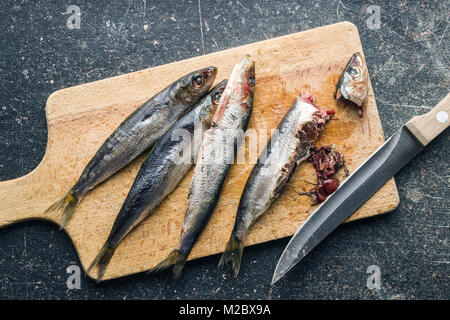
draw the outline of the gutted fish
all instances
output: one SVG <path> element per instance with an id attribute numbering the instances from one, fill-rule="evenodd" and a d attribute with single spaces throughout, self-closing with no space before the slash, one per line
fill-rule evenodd
<path id="1" fill-rule="evenodd" d="M 337 100 L 344 99 L 353 103 L 360 108 L 358 112 L 362 117 L 368 94 L 368 84 L 369 80 L 367 68 L 364 60 L 359 52 L 358 53 L 353 54 L 343 71 L 336 87 L 335 97 Z"/>
<path id="2" fill-rule="evenodd" d="M 301 162 L 309 157 L 310 149 L 327 123 L 334 114 L 334 110 L 326 111 L 314 103 L 311 95 L 305 93 L 298 96 L 294 104 L 282 119 L 275 134 L 271 138 L 265 148 L 261 153 L 257 163 L 252 170 L 246 183 L 241 197 L 233 230 L 225 251 L 220 259 L 219 267 L 231 262 L 235 277 L 239 272 L 243 249 L 243 241 L 250 227 L 271 205 L 277 198 L 290 179 Z"/>
<path id="3" fill-rule="evenodd" d="M 152 270 L 158 270 L 174 265 L 173 276 L 176 280 L 180 276 L 186 260 L 197 239 L 206 225 L 216 205 L 229 168 L 234 161 L 234 155 L 240 143 L 252 112 L 255 87 L 255 64 L 247 56 L 238 63 L 234 68 L 220 101 L 213 119 L 212 127 L 205 133 L 190 188 L 181 237 L 177 247 L 161 262 Z"/>
<path id="4" fill-rule="evenodd" d="M 208 92 L 215 79 L 217 68 L 213 67 L 207 67 L 188 74 L 173 83 L 150 99 L 126 118 L 101 146 L 85 168 L 75 185 L 60 199 L 48 208 L 46 212 L 58 209 L 62 210 L 62 216 L 61 229 L 67 223 L 74 211 L 81 197 L 96 186 L 107 179 L 133 160 L 143 152 L 153 146 L 156 141 L 189 109 Z"/>
<path id="5" fill-rule="evenodd" d="M 214 87 L 209 94 L 199 102 L 167 131 L 156 144 L 142 165 L 123 205 L 115 221 L 111 231 L 105 243 L 89 268 L 88 273 L 94 266 L 99 265 L 97 281 L 100 281 L 103 276 L 115 250 L 124 237 L 128 235 L 132 229 L 152 213 L 165 197 L 171 193 L 191 168 L 198 153 L 200 143 L 196 143 L 193 138 L 195 128 L 200 128 L 199 136 L 210 127 L 211 121 L 227 81 L 225 80 Z M 185 157 L 180 157 L 182 153 Z"/>

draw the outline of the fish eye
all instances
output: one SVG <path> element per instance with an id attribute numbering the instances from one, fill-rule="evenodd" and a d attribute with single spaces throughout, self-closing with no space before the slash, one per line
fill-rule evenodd
<path id="1" fill-rule="evenodd" d="M 198 88 L 202 86 L 203 85 L 205 81 L 203 76 L 202 75 L 198 75 L 198 76 L 194 78 L 192 82 L 194 86 L 194 87 Z"/>
<path id="2" fill-rule="evenodd" d="M 247 84 L 251 87 L 255 86 L 255 78 L 252 76 L 250 76 L 247 81 Z"/>
<path id="3" fill-rule="evenodd" d="M 215 104 L 219 103 L 221 95 L 220 92 L 216 92 L 212 95 L 212 99 Z"/>
<path id="4" fill-rule="evenodd" d="M 349 71 L 350 75 L 355 76 L 356 76 L 360 73 L 359 72 L 358 68 L 353 68 L 355 67 L 351 68 L 350 69 Z"/>

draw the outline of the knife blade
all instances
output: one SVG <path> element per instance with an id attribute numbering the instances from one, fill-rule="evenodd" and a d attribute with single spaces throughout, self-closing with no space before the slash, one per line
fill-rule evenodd
<path id="1" fill-rule="evenodd" d="M 449 126 L 448 115 L 450 111 L 450 93 L 425 115 L 414 117 L 398 130 L 357 169 L 350 175 L 332 195 L 315 210 L 295 233 L 284 250 L 277 264 L 272 280 L 272 285 L 280 279 L 290 270 L 318 244 L 362 205 L 396 173 L 407 163 L 423 150 L 426 145 Z"/>

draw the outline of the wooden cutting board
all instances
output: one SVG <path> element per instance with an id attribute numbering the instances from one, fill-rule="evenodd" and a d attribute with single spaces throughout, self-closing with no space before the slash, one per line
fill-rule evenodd
<path id="1" fill-rule="evenodd" d="M 24 177 L 0 183 L 0 227 L 30 218 L 46 219 L 57 223 L 60 219 L 58 211 L 45 215 L 44 210 L 67 191 L 77 180 L 83 169 L 103 142 L 127 116 L 149 98 L 182 75 L 199 68 L 211 65 L 219 67 L 216 83 L 229 76 L 233 67 L 247 53 L 256 61 L 256 90 L 253 113 L 249 127 L 270 134 L 270 129 L 276 128 L 282 117 L 292 104 L 299 90 L 308 89 L 319 104 L 336 110 L 336 119 L 328 124 L 317 145 L 336 144 L 337 148 L 344 152 L 348 169 L 353 172 L 384 140 L 383 132 L 371 86 L 370 88 L 366 113 L 361 119 L 353 107 L 336 103 L 333 97 L 335 85 L 347 61 L 354 52 L 362 50 L 357 28 L 349 22 L 336 24 L 243 46 L 57 91 L 49 97 L 46 107 L 48 130 L 47 152 L 39 166 Z M 121 243 L 112 259 L 104 279 L 114 278 L 150 269 L 166 256 L 177 243 L 181 231 L 188 190 L 192 176 L 192 170 L 174 191 L 159 207 L 156 212 L 139 226 Z M 83 199 L 66 229 L 79 255 L 84 269 L 90 264 L 104 242 L 144 158 L 140 157 L 109 180 L 97 187 Z M 306 191 L 313 187 L 305 181 L 315 182 L 315 175 L 311 163 L 303 163 L 278 200 L 253 227 L 246 240 L 246 246 L 292 235 L 313 210 L 309 197 L 298 195 L 296 191 Z M 232 229 L 239 199 L 253 164 L 234 164 L 229 173 L 216 209 L 209 223 L 190 255 L 190 259 L 216 254 L 223 251 Z M 398 205 L 399 199 L 393 178 L 348 220 L 354 220 L 391 211 Z M 260 139 L 260 151 L 265 144 L 264 139 Z M 243 264 L 248 263 L 244 257 Z"/>

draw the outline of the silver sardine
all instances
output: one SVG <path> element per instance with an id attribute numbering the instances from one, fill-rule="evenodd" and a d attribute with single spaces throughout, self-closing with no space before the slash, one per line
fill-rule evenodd
<path id="1" fill-rule="evenodd" d="M 260 156 L 257 163 L 252 170 L 246 183 L 241 197 L 233 230 L 225 251 L 220 259 L 219 267 L 231 262 L 236 277 L 239 271 L 242 257 L 244 239 L 250 227 L 271 205 L 277 198 L 295 172 L 296 168 L 309 156 L 311 148 L 326 124 L 332 117 L 334 111 L 323 112 L 313 101 L 312 97 L 305 93 L 298 96 L 294 104 L 282 119 L 278 127 L 278 133 L 273 135 Z"/>
<path id="2" fill-rule="evenodd" d="M 190 188 L 181 237 L 177 247 L 161 262 L 152 270 L 158 270 L 174 265 L 172 276 L 176 279 L 180 276 L 186 260 L 198 237 L 206 225 L 217 203 L 223 185 L 229 169 L 234 160 L 234 153 L 242 139 L 239 139 L 241 133 L 246 130 L 253 106 L 253 99 L 255 88 L 255 64 L 247 56 L 234 68 L 213 119 L 212 127 L 205 133 L 194 174 Z"/>
<path id="3" fill-rule="evenodd" d="M 150 99 L 126 118 L 101 146 L 85 168 L 75 185 L 61 198 L 48 208 L 46 212 L 62 209 L 62 216 L 61 229 L 67 223 L 74 211 L 81 197 L 125 166 L 146 150 L 152 147 L 161 136 L 189 109 L 208 92 L 215 79 L 217 68 L 213 67 L 207 67 L 188 74 L 173 83 Z"/>

